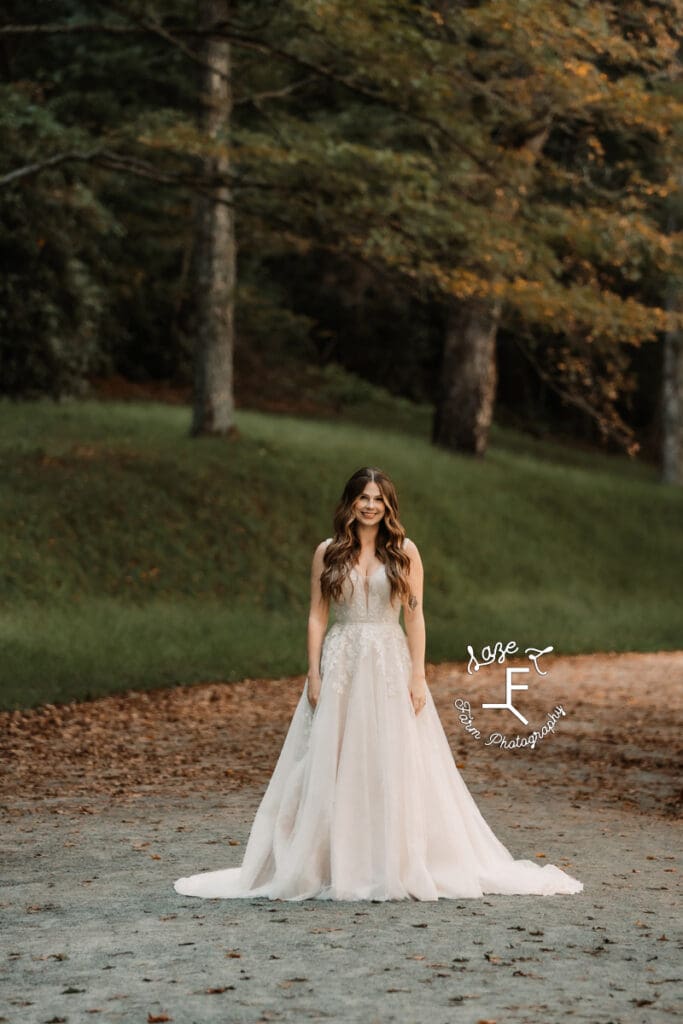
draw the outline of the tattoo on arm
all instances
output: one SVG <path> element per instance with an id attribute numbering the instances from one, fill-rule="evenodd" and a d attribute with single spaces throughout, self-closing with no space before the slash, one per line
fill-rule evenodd
<path id="1" fill-rule="evenodd" d="M 418 602 L 416 596 L 412 594 L 411 594 L 409 599 L 408 604 L 411 610 L 414 610 L 417 606 Z"/>

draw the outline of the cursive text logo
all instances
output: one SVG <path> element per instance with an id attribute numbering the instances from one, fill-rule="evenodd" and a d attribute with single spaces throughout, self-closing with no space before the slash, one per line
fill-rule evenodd
<path id="1" fill-rule="evenodd" d="M 488 738 L 483 741 L 485 746 L 496 746 L 500 749 L 515 749 L 527 747 L 533 749 L 547 736 L 555 731 L 555 726 L 558 720 L 567 714 L 562 705 L 556 705 L 554 709 L 546 715 L 546 722 L 540 729 L 536 729 L 526 735 L 519 735 L 509 738 L 504 734 L 497 732 L 490 733 Z M 480 741 L 482 737 L 480 730 L 474 725 L 470 702 L 461 698 L 455 698 L 454 705 L 460 713 L 459 720 L 465 727 L 465 731 Z"/>
<path id="2" fill-rule="evenodd" d="M 504 647 L 500 641 L 495 643 L 492 647 L 487 645 L 482 648 L 481 661 L 477 658 L 471 645 L 467 644 L 467 651 L 470 656 L 467 669 L 468 674 L 472 674 L 472 667 L 476 673 L 480 668 L 494 663 L 503 664 L 508 655 L 517 653 L 518 649 L 516 642 L 510 640 Z M 543 649 L 539 649 L 530 647 L 525 649 L 525 652 L 533 663 L 538 674 L 543 675 L 547 674 L 538 668 L 538 658 L 545 654 L 550 653 L 554 649 L 552 645 Z"/>

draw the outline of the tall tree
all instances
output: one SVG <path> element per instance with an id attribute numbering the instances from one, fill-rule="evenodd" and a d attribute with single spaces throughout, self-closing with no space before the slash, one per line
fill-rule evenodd
<path id="1" fill-rule="evenodd" d="M 487 448 L 494 412 L 498 374 L 496 343 L 504 303 L 500 296 L 448 301 L 443 346 L 443 353 L 435 400 L 435 411 L 432 426 L 432 442 L 471 455 L 483 456 Z M 549 128 L 542 128 L 524 145 L 525 161 L 517 175 L 518 188 L 526 190 L 538 158 L 548 137 Z M 518 200 L 503 193 L 494 205 L 493 214 L 502 223 L 515 216 Z"/>
<path id="2" fill-rule="evenodd" d="M 661 451 L 661 478 L 664 483 L 683 484 L 683 330 L 671 317 L 672 321 L 665 333 L 662 364 L 661 425 L 662 442 Z M 683 285 L 679 274 L 671 274 L 667 284 L 667 307 L 672 314 L 683 314 Z M 683 195 L 683 174 L 678 173 L 679 188 L 675 195 L 676 206 L 680 209 Z M 672 208 L 668 217 L 672 235 L 676 233 L 676 214 Z"/>
<path id="3" fill-rule="evenodd" d="M 205 65 L 203 74 L 204 84 L 200 99 L 202 111 L 201 129 L 208 144 L 201 155 L 201 177 L 206 184 L 197 202 L 196 271 L 197 331 L 195 357 L 195 384 L 191 434 L 225 434 L 234 429 L 233 359 L 234 347 L 234 302 L 236 275 L 236 245 L 231 190 L 229 185 L 230 163 L 230 125 L 232 102 L 230 75 L 230 44 L 219 32 L 227 26 L 230 9 L 229 0 L 201 0 L 199 26 L 206 34 L 203 49 Z"/>
<path id="4" fill-rule="evenodd" d="M 567 399 L 592 416 L 601 432 L 633 448 L 633 438 L 616 405 L 628 385 L 626 347 L 660 339 L 667 320 L 662 299 L 639 285 L 648 275 L 644 268 L 665 258 L 667 242 L 653 215 L 651 197 L 660 187 L 660 169 L 652 165 L 653 138 L 665 141 L 677 119 L 676 104 L 661 103 L 651 84 L 668 64 L 676 44 L 674 2 L 665 16 L 654 24 L 646 3 L 631 2 L 624 11 L 602 3 L 561 7 L 536 0 L 509 8 L 505 3 L 473 5 L 459 22 L 452 4 L 443 3 L 438 45 L 455 53 L 463 35 L 468 41 L 466 62 L 441 61 L 460 84 L 458 116 L 479 119 L 479 154 L 488 163 L 490 188 L 478 189 L 479 198 L 488 194 L 490 219 L 473 237 L 489 243 L 488 255 L 471 239 L 459 251 L 461 266 L 452 268 L 454 287 L 465 292 L 448 316 L 442 373 L 433 432 L 434 441 L 479 455 L 485 450 L 495 370 L 495 329 L 501 321 L 535 363 L 546 361 L 545 373 Z"/>
<path id="5" fill-rule="evenodd" d="M 672 247 L 676 255 L 669 268 L 665 287 L 667 307 L 672 317 L 665 333 L 662 363 L 661 414 L 661 481 L 668 484 L 683 484 L 683 328 L 679 319 L 683 313 L 683 257 L 679 247 Z M 679 121 L 678 129 L 674 136 L 674 143 L 667 154 L 668 161 L 675 169 L 672 179 L 672 191 L 665 204 L 664 215 L 672 240 L 680 239 L 683 220 L 683 176 L 682 163 L 683 121 Z M 668 74 L 662 85 L 664 91 L 679 97 L 683 94 L 682 62 L 680 48 L 673 56 Z M 679 43 L 681 26 L 679 22 Z"/>
<path id="6" fill-rule="evenodd" d="M 662 403 L 662 437 L 661 478 L 664 483 L 683 484 L 683 331 L 677 327 L 670 327 L 665 334 L 663 358 Z M 680 292 L 672 294 L 670 308 L 677 313 L 683 312 L 683 302 Z"/>

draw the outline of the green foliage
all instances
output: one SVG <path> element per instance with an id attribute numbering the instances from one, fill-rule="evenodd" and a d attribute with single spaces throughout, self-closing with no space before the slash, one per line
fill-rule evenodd
<path id="1" fill-rule="evenodd" d="M 324 311 L 352 305 L 353 290 L 323 304 L 315 277 L 302 289 L 299 262 L 307 259 L 369 270 L 377 285 L 363 293 L 369 321 L 377 323 L 388 293 L 395 294 L 393 315 L 409 314 L 404 329 L 420 378 L 414 393 L 428 394 L 442 306 L 477 299 L 503 301 L 503 330 L 523 340 L 556 382 L 614 427 L 616 403 L 634 386 L 628 375 L 629 351 L 659 339 L 668 322 L 664 299 L 668 279 L 680 273 L 680 238 L 662 216 L 676 185 L 672 172 L 681 159 L 681 98 L 671 84 L 682 8 L 681 1 L 612 3 L 491 0 L 439 9 L 402 0 L 291 0 L 256 4 L 242 0 L 231 7 L 234 110 L 229 146 L 237 225 L 243 346 L 325 354 L 334 325 Z M 196 126 L 200 75 L 195 5 L 178 0 L 159 9 L 137 0 L 94 12 L 79 0 L 41 1 L 29 11 L 10 4 L 11 20 L 76 26 L 95 21 L 124 32 L 62 33 L 24 41 L 8 37 L 5 169 L 74 149 L 92 158 L 67 162 L 2 190 L 5 249 L 14 230 L 29 255 L 36 210 L 59 264 L 51 273 L 25 253 L 6 292 L 5 351 L 35 352 L 35 370 L 19 365 L 8 379 L 32 378 L 39 389 L 52 374 L 48 352 L 81 352 L 53 390 L 65 391 L 95 358 L 129 375 L 189 378 L 195 300 L 191 288 L 193 201 L 200 158 L 210 146 Z M 386 335 L 359 331 L 356 342 L 385 373 Z M 68 323 L 63 306 L 77 307 L 77 326 Z M 29 345 L 30 324 L 41 320 L 37 339 Z M 54 209 L 54 188 L 62 189 L 59 212 Z M 266 299 L 260 313 L 255 297 L 261 289 Z"/>
<path id="2" fill-rule="evenodd" d="M 92 264 L 97 262 L 97 244 L 106 233 L 115 229 L 112 217 L 88 184 L 73 177 L 62 165 L 17 188 L 6 191 L 0 210 L 0 374 L 3 392 L 15 395 L 50 394 L 56 397 L 79 386 L 85 374 L 97 367 L 100 331 L 106 304 L 105 294 Z M 25 161 L 35 160 L 43 147 L 78 145 L 82 141 L 76 133 L 68 133 L 23 89 L 3 86 L 0 90 L 0 133 L 7 144 L 0 154 L 0 173 L 10 170 L 18 155 Z"/>

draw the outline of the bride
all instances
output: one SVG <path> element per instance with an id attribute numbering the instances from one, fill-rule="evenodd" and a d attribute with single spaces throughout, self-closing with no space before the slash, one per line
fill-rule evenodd
<path id="1" fill-rule="evenodd" d="M 334 515 L 334 535 L 318 545 L 313 556 L 307 639 L 309 672 L 277 762 L 254 819 L 241 865 L 178 878 L 173 885 L 178 894 L 207 898 L 240 898 L 364 900 L 479 898 L 486 894 L 568 894 L 582 892 L 583 884 L 554 865 L 514 858 L 488 826 L 458 771 L 426 681 L 423 600 L 423 568 L 417 545 L 405 535 L 394 484 L 379 468 L 359 468 L 346 483 Z M 334 610 L 334 622 L 327 628 L 330 608 Z M 402 607 L 405 631 L 398 622 Z"/>

